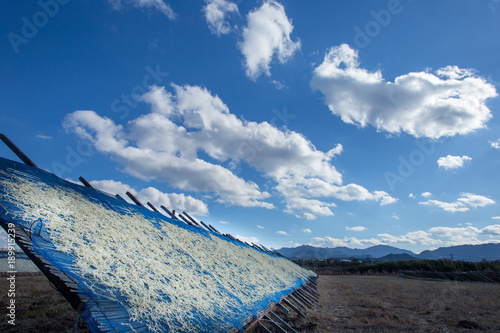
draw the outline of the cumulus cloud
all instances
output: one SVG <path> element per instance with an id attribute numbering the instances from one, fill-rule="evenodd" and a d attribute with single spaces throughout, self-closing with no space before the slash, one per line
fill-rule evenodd
<path id="1" fill-rule="evenodd" d="M 305 233 L 309 233 L 313 232 L 309 229 L 308 228 L 301 230 Z"/>
<path id="2" fill-rule="evenodd" d="M 229 15 L 234 14 L 239 14 L 239 12 L 237 4 L 224 0 L 206 0 L 206 4 L 203 10 L 205 15 L 205 18 L 209 28 L 212 33 L 218 35 L 218 36 L 228 34 L 231 32 L 231 27 L 229 23 L 226 19 Z"/>
<path id="3" fill-rule="evenodd" d="M 491 225 L 480 229 L 472 226 L 455 228 L 449 227 L 435 227 L 430 229 L 429 232 L 433 234 L 434 236 L 439 237 L 447 238 L 446 244 L 450 246 L 452 245 L 471 244 L 480 244 L 486 241 L 499 241 L 492 238 L 500 235 L 500 225 Z M 489 238 L 485 238 L 484 236 L 489 236 Z"/>
<path id="4" fill-rule="evenodd" d="M 468 161 L 473 159 L 468 156 L 456 156 L 448 155 L 445 157 L 440 157 L 437 162 L 440 168 L 442 168 L 446 170 L 455 169 L 462 167 L 463 167 L 465 161 Z"/>
<path id="5" fill-rule="evenodd" d="M 140 8 L 145 8 L 157 10 L 161 12 L 170 19 L 173 20 L 177 17 L 170 5 L 166 3 L 162 0 L 108 0 L 111 5 L 112 5 L 114 9 L 119 10 L 123 8 L 124 6 L 129 5 Z"/>
<path id="6" fill-rule="evenodd" d="M 221 100 L 202 87 L 172 85 L 173 93 L 162 87 L 154 87 L 140 99 L 151 106 L 151 112 L 129 121 L 125 126 L 116 124 L 110 118 L 102 117 L 92 111 L 76 111 L 66 116 L 64 123 L 65 128 L 90 141 L 98 151 L 109 156 L 121 165 L 124 172 L 142 179 L 162 181 L 182 190 L 201 192 L 205 194 L 215 194 L 218 202 L 245 207 L 275 208 L 267 200 L 271 195 L 252 181 L 247 181 L 231 172 L 232 166 L 245 163 L 276 183 L 274 188 L 281 195 L 286 204 L 285 212 L 307 219 L 334 215 L 330 208 L 335 206 L 331 199 L 367 201 L 378 201 L 382 206 L 397 201 L 384 191 L 370 191 L 357 184 L 342 185 L 342 176 L 331 163 L 332 158 L 341 152 L 342 146 L 338 145 L 326 152 L 317 150 L 312 143 L 299 133 L 287 130 L 280 130 L 266 122 L 259 123 L 246 121 L 236 117 Z M 200 159 L 200 152 L 210 157 Z"/>
<path id="7" fill-rule="evenodd" d="M 206 204 L 200 200 L 194 198 L 183 194 L 169 193 L 164 193 L 153 187 L 148 187 L 138 191 L 126 184 L 112 180 L 94 180 L 89 183 L 98 189 L 113 195 L 118 194 L 123 198 L 131 203 L 131 200 L 124 194 L 128 191 L 138 198 L 145 206 L 147 202 L 151 202 L 158 210 L 162 204 L 170 210 L 185 211 L 191 214 L 202 215 L 208 215 L 208 208 Z"/>
<path id="8" fill-rule="evenodd" d="M 472 208 L 483 207 L 491 204 L 495 204 L 495 201 L 487 197 L 470 193 L 462 193 L 460 198 L 453 202 L 446 202 L 435 200 L 430 200 L 423 202 L 419 202 L 420 205 L 434 206 L 442 209 L 448 212 L 464 212 L 468 211 Z"/>
<path id="9" fill-rule="evenodd" d="M 303 198 L 299 197 L 290 197 L 287 201 L 285 212 L 294 215 L 299 218 L 304 218 L 310 220 L 314 220 L 318 216 L 334 216 L 333 212 L 331 211 L 329 207 L 336 207 L 335 203 L 327 203 L 319 200 Z"/>
<path id="10" fill-rule="evenodd" d="M 363 127 L 370 125 L 381 131 L 392 133 L 405 132 L 416 137 L 426 137 L 436 139 L 441 137 L 469 133 L 484 127 L 486 122 L 492 117 L 491 112 L 485 104 L 487 99 L 497 96 L 495 87 L 482 78 L 475 76 L 473 70 L 463 69 L 453 66 L 442 68 L 433 73 L 427 72 L 413 72 L 399 76 L 392 82 L 386 81 L 380 71 L 371 72 L 360 67 L 358 53 L 347 45 L 344 44 L 331 48 L 325 56 L 324 60 L 314 71 L 311 87 L 322 92 L 325 97 L 326 103 L 333 114 L 340 117 L 345 122 Z"/>
<path id="11" fill-rule="evenodd" d="M 430 192 L 425 192 L 420 195 L 423 197 L 427 197 L 425 198 L 432 196 L 432 193 Z"/>
<path id="12" fill-rule="evenodd" d="M 500 216 L 493 216 L 492 219 L 499 220 L 500 220 Z"/>
<path id="13" fill-rule="evenodd" d="M 367 230 L 367 228 L 362 226 L 351 227 L 347 227 L 347 226 L 344 228 L 348 231 L 354 231 L 359 232 Z"/>
<path id="14" fill-rule="evenodd" d="M 265 229 L 266 228 L 260 225 L 257 225 L 257 228 L 261 229 Z"/>
<path id="15" fill-rule="evenodd" d="M 287 236 L 288 235 L 287 232 L 283 231 L 277 231 L 276 234 L 281 235 Z"/>
<path id="16" fill-rule="evenodd" d="M 273 58 L 277 58 L 282 64 L 288 61 L 301 46 L 300 40 L 293 42 L 290 36 L 293 30 L 293 26 L 286 14 L 283 5 L 275 1 L 268 0 L 264 2 L 262 6 L 254 10 L 248 14 L 248 22 L 243 31 L 243 40 L 239 43 L 239 47 L 245 59 L 246 75 L 254 81 L 262 74 L 270 75 L 270 64 Z"/>

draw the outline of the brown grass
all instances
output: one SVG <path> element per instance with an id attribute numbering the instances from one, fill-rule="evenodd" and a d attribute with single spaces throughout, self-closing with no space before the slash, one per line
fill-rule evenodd
<path id="1" fill-rule="evenodd" d="M 75 324 L 78 320 L 79 314 L 75 311 L 61 294 L 52 288 L 45 276 L 40 275 L 36 276 L 17 276 L 15 285 L 16 289 L 15 294 L 16 314 L 15 326 L 10 325 L 7 321 L 7 307 L 10 300 L 7 293 L 9 286 L 6 276 L 0 276 L 0 312 L 1 316 L 0 325 L 0 332 L 74 332 Z M 90 332 L 81 319 L 78 325 L 78 332 Z"/>
<path id="2" fill-rule="evenodd" d="M 473 329 L 478 330 L 496 332 L 500 330 L 500 284 L 454 282 L 405 279 L 394 276 L 370 276 L 348 275 L 330 276 L 320 276 L 318 288 L 322 296 L 317 308 L 310 312 L 311 321 L 318 325 L 313 332 L 469 332 Z"/>
<path id="3" fill-rule="evenodd" d="M 308 318 L 302 319 L 292 316 L 289 321 L 300 333 L 311 332 L 319 333 L 342 332 L 470 332 L 474 331 L 493 332 L 500 332 L 500 284 L 413 280 L 392 276 L 326 275 L 321 275 L 318 281 L 318 288 L 322 298 L 315 309 L 308 311 Z M 0 332 L 73 332 L 78 315 L 64 298 L 50 286 L 45 276 L 17 276 L 16 281 L 16 327 L 9 326 L 6 321 L 7 294 L 8 284 L 6 278 L 2 276 L 0 280 Z M 89 332 L 80 319 L 77 332 Z"/>

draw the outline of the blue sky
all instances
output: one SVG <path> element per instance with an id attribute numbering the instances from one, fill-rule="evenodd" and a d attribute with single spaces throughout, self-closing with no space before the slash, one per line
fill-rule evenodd
<path id="1" fill-rule="evenodd" d="M 104 191 L 122 194 L 131 189 L 143 201 L 190 213 L 226 233 L 273 248 L 300 245 L 365 247 L 383 243 L 415 251 L 453 245 L 500 242 L 500 133 L 498 89 L 500 85 L 500 4 L 496 1 L 395 1 L 293 1 L 43 0 L 39 1 L 3 1 L 0 24 L 0 127 L 37 165 L 73 182 L 82 176 Z M 6 147 L 0 146 L 1 157 L 16 159 Z"/>

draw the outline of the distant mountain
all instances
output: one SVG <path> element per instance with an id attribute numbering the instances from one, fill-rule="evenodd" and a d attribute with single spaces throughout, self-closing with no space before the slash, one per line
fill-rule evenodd
<path id="1" fill-rule="evenodd" d="M 412 256 L 416 256 L 416 254 L 410 251 L 390 246 L 380 245 L 373 246 L 366 249 L 351 249 L 347 247 L 325 248 L 315 247 L 307 245 L 303 245 L 295 248 L 282 248 L 277 250 L 283 255 L 291 259 L 318 259 L 320 260 L 332 258 L 377 258 L 385 256 L 389 254 L 407 254 Z"/>
<path id="2" fill-rule="evenodd" d="M 373 246 L 366 249 L 351 249 L 347 247 L 323 248 L 306 245 L 293 248 L 282 248 L 277 250 L 283 255 L 291 259 L 318 259 L 320 260 L 332 258 L 354 258 L 361 259 L 370 258 L 379 260 L 387 256 L 386 261 L 418 259 L 439 259 L 444 258 L 457 260 L 474 261 L 480 261 L 484 259 L 491 261 L 500 259 L 500 244 L 483 244 L 481 245 L 464 245 L 440 248 L 431 251 L 427 250 L 417 254 L 410 251 L 390 246 L 382 245 Z M 404 254 L 407 256 L 394 256 Z"/>
<path id="3" fill-rule="evenodd" d="M 457 260 L 474 261 L 480 261 L 484 259 L 489 261 L 494 260 L 500 259 L 500 244 L 492 244 L 470 245 L 464 245 L 448 247 L 439 248 L 435 250 L 431 251 L 425 251 L 421 252 L 418 256 L 419 259 L 439 259 L 444 258 Z"/>
<path id="4" fill-rule="evenodd" d="M 382 257 L 373 259 L 373 260 L 377 262 L 392 261 L 401 261 L 406 260 L 404 261 L 411 260 L 418 260 L 415 255 L 411 255 L 406 253 L 401 253 L 399 254 L 389 254 Z"/>

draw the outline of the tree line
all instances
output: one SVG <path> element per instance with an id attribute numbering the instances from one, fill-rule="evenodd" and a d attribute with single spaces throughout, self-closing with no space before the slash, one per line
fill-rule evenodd
<path id="1" fill-rule="evenodd" d="M 389 261 L 370 263 L 362 262 L 355 259 L 347 261 L 336 259 L 319 260 L 315 259 L 301 259 L 297 260 L 293 260 L 295 263 L 318 274 L 391 274 L 400 271 L 415 271 L 438 272 L 445 272 L 500 271 L 500 263 L 483 261 L 479 262 L 473 262 L 458 260 L 443 259 L 431 260 L 411 260 Z"/>

